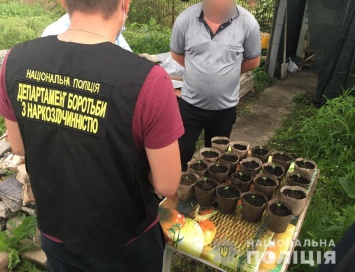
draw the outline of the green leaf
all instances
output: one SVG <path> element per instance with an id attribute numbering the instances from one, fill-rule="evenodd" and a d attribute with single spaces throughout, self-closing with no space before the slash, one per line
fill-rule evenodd
<path id="1" fill-rule="evenodd" d="M 351 178 L 351 175 L 347 175 L 347 176 L 339 178 L 339 181 L 343 189 L 349 198 L 355 199 L 355 185 L 354 187 L 355 182 L 354 178 Z"/>
<path id="2" fill-rule="evenodd" d="M 20 262 L 19 253 L 16 249 L 11 249 L 9 253 L 9 263 L 8 268 L 11 270 L 16 267 L 16 265 Z"/>
<path id="3" fill-rule="evenodd" d="M 18 248 L 19 252 L 23 253 L 21 252 L 23 252 L 37 248 L 37 246 L 31 242 L 27 242 L 25 243 L 20 243 L 19 247 Z"/>
<path id="4" fill-rule="evenodd" d="M 37 224 L 36 218 L 33 216 L 27 216 L 20 225 L 14 230 L 12 240 L 15 243 L 17 243 L 26 238 L 30 236 L 33 236 L 35 232 Z"/>
<path id="5" fill-rule="evenodd" d="M 5 232 L 0 232 L 0 252 L 5 252 L 9 251 L 9 244 L 10 242 L 8 237 Z"/>

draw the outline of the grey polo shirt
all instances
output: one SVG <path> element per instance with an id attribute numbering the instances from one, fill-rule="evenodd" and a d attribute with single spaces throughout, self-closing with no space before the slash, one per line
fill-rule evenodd
<path id="1" fill-rule="evenodd" d="M 239 101 L 239 97 L 241 65 L 243 59 L 252 59 L 260 56 L 261 51 L 260 32 L 259 25 L 253 15 L 244 8 L 237 6 L 230 20 L 223 24 L 215 35 L 211 34 L 210 30 L 203 19 L 202 2 L 190 7 L 181 13 L 176 20 L 173 28 L 170 46 L 171 50 L 175 53 L 181 55 L 185 54 L 185 62 L 184 83 L 181 93 L 181 97 L 187 102 L 199 108 L 207 110 L 220 110 L 230 108 L 236 106 Z"/>

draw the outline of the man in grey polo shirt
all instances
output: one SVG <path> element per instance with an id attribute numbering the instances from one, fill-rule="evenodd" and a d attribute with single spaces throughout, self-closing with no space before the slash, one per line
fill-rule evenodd
<path id="1" fill-rule="evenodd" d="M 184 82 L 179 103 L 186 133 L 179 139 L 182 167 L 183 171 L 187 169 L 187 163 L 194 154 L 196 142 L 203 128 L 205 129 L 205 147 L 211 146 L 211 138 L 215 136 L 225 136 L 229 137 L 236 118 L 236 106 L 239 102 L 240 74 L 259 67 L 261 50 L 259 25 L 253 15 L 243 8 L 236 5 L 235 0 L 205 0 L 200 3 L 190 7 L 179 15 L 174 25 L 170 44 L 172 57 L 180 64 L 185 67 Z"/>

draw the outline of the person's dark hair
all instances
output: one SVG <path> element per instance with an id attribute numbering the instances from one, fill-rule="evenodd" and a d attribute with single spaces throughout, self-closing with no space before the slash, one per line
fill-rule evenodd
<path id="1" fill-rule="evenodd" d="M 75 11 L 79 11 L 87 13 L 101 12 L 104 16 L 106 18 L 108 18 L 116 11 L 119 4 L 121 0 L 65 0 L 67 8 L 68 13 L 70 14 Z"/>

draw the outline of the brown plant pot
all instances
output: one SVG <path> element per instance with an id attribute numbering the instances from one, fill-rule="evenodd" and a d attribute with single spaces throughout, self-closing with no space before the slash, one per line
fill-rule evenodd
<path id="1" fill-rule="evenodd" d="M 198 180 L 201 178 L 195 173 L 186 172 L 182 172 L 180 180 L 180 183 L 177 192 L 178 196 L 180 200 L 188 200 L 194 197 L 194 188 L 193 184 Z"/>
<path id="2" fill-rule="evenodd" d="M 257 174 L 254 178 L 255 186 L 255 190 L 261 192 L 267 196 L 269 200 L 270 199 L 271 199 L 279 184 L 279 182 L 275 176 L 265 173 L 261 173 L 263 174 Z"/>
<path id="3" fill-rule="evenodd" d="M 219 184 L 218 182 L 210 178 L 204 177 L 206 178 L 201 179 L 194 184 L 195 194 L 198 204 L 203 207 L 208 207 L 212 205 L 215 199 L 216 192 L 216 188 Z"/>
<path id="4" fill-rule="evenodd" d="M 271 154 L 273 158 L 272 162 L 283 165 L 285 169 L 286 172 L 290 166 L 292 162 L 292 155 L 289 154 L 289 153 L 281 151 L 273 151 Z"/>
<path id="5" fill-rule="evenodd" d="M 230 166 L 229 175 L 231 175 L 234 173 L 235 173 L 237 165 L 239 161 L 239 157 L 237 153 L 231 152 L 227 152 L 229 153 L 221 153 L 219 160 L 220 163 L 227 164 Z"/>
<path id="6" fill-rule="evenodd" d="M 230 140 L 228 137 L 218 136 L 217 137 L 213 137 L 211 140 L 211 144 L 212 148 L 214 148 L 220 151 L 220 152 L 224 152 L 228 151 Z"/>
<path id="7" fill-rule="evenodd" d="M 230 214 L 234 213 L 238 200 L 240 197 L 240 191 L 238 187 L 237 186 L 224 183 L 216 187 L 216 192 L 218 207 L 219 211 L 224 214 Z M 224 189 L 227 188 L 229 189 Z"/>
<path id="8" fill-rule="evenodd" d="M 293 210 L 293 214 L 298 217 L 306 205 L 307 197 L 307 191 L 305 188 L 297 186 L 283 186 L 280 191 L 280 199 L 291 204 Z"/>
<path id="9" fill-rule="evenodd" d="M 267 224 L 270 230 L 276 233 L 281 233 L 285 232 L 291 220 L 292 216 L 292 209 L 290 204 L 286 202 L 276 198 L 271 200 L 268 203 L 268 219 Z M 277 205 L 279 202 L 281 205 L 279 208 Z"/>
<path id="10" fill-rule="evenodd" d="M 231 179 L 232 184 L 236 185 L 240 190 L 243 193 L 248 191 L 251 183 L 253 180 L 253 174 L 247 170 L 243 169 L 241 169 L 236 172 L 237 173 L 232 174 Z"/>
<path id="11" fill-rule="evenodd" d="M 299 186 L 304 188 L 307 190 L 309 189 L 311 182 L 311 177 L 309 172 L 306 172 L 298 170 L 294 170 L 293 172 L 288 172 L 286 176 L 287 185 L 292 186 Z"/>
<path id="12" fill-rule="evenodd" d="M 264 146 L 254 146 L 251 150 L 251 156 L 254 157 L 258 158 L 264 163 L 266 163 L 267 162 L 270 155 L 271 150 L 268 147 Z"/>
<path id="13" fill-rule="evenodd" d="M 295 170 L 298 170 L 303 171 L 309 173 L 311 177 L 312 177 L 317 168 L 317 164 L 314 161 L 303 158 L 297 158 L 295 161 Z"/>
<path id="14" fill-rule="evenodd" d="M 208 169 L 209 163 L 208 161 L 202 160 L 196 160 L 194 159 L 189 162 L 188 163 L 188 171 L 192 173 L 195 173 L 201 177 L 204 177 L 206 174 Z"/>
<path id="15" fill-rule="evenodd" d="M 285 169 L 283 165 L 272 162 L 273 163 L 266 163 L 262 165 L 262 171 L 265 173 L 269 173 L 267 174 L 273 175 L 280 181 L 281 181 L 285 174 Z"/>
<path id="16" fill-rule="evenodd" d="M 244 159 L 243 159 L 240 163 L 241 168 L 247 170 L 253 174 L 253 175 L 257 174 L 260 170 L 262 166 L 262 162 L 260 159 L 253 157 L 249 157 Z"/>
<path id="17" fill-rule="evenodd" d="M 220 183 L 221 183 L 225 182 L 228 176 L 229 171 L 230 167 L 228 164 L 224 164 L 216 162 L 210 164 L 207 172 L 209 177 L 215 180 Z"/>
<path id="18" fill-rule="evenodd" d="M 213 162 L 217 161 L 220 155 L 220 151 L 214 148 L 206 147 L 204 148 L 202 148 L 199 153 L 200 153 L 200 155 L 203 159 L 204 160 L 211 162 Z"/>
<path id="19" fill-rule="evenodd" d="M 262 193 L 258 191 L 247 191 L 249 192 L 242 193 L 241 197 L 242 205 L 242 209 L 243 219 L 251 223 L 257 223 L 261 218 L 266 206 L 268 202 L 268 198 Z M 255 198 L 251 197 L 255 195 Z"/>
<path id="20" fill-rule="evenodd" d="M 234 141 L 230 143 L 230 144 L 232 151 L 233 151 L 239 155 L 240 159 L 243 159 L 247 157 L 250 145 L 248 142 L 244 141 Z"/>

